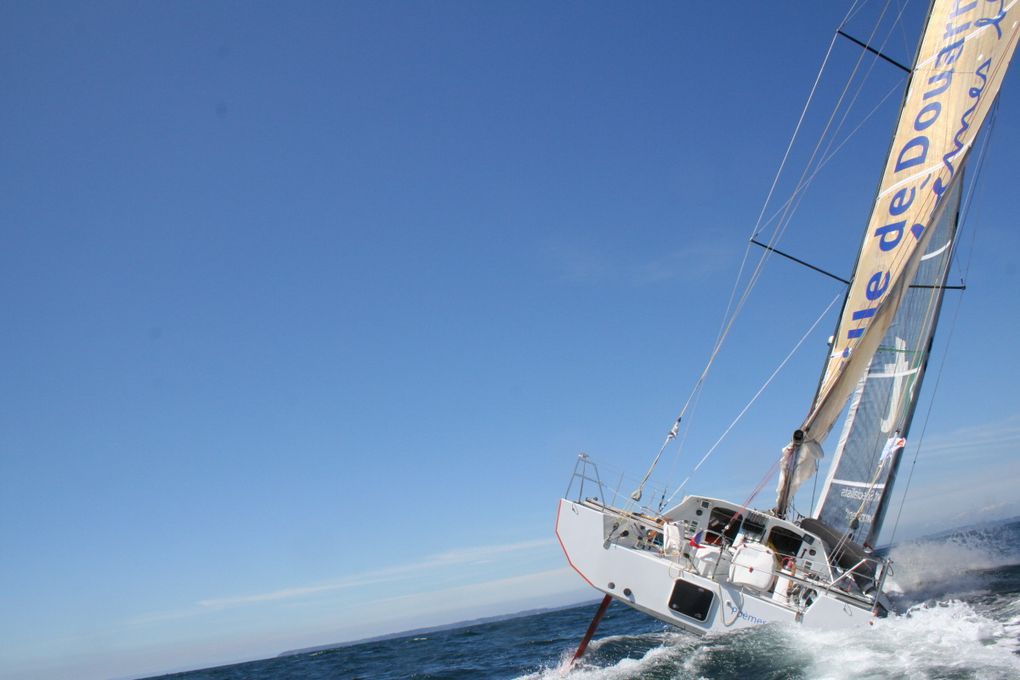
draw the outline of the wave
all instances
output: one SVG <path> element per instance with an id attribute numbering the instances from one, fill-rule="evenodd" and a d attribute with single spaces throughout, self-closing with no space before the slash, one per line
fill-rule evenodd
<path id="1" fill-rule="evenodd" d="M 844 680 L 882 677 L 911 678 L 947 677 L 1003 679 L 1020 677 L 1020 643 L 1017 639 L 1019 621 L 1003 622 L 994 620 L 967 602 L 955 600 L 916 605 L 903 614 L 876 621 L 872 628 L 847 631 L 821 632 L 792 627 L 785 630 L 792 644 L 812 657 L 806 669 L 806 677 L 819 680 L 837 679 Z"/>
<path id="2" fill-rule="evenodd" d="M 622 680 L 642 678 L 673 677 L 672 675 L 661 675 L 661 672 L 673 669 L 680 661 L 679 657 L 684 653 L 684 647 L 678 644 L 667 643 L 647 650 L 640 658 L 623 657 L 611 665 L 600 666 L 598 661 L 592 658 L 586 658 L 573 667 L 571 663 L 572 652 L 564 655 L 555 667 L 546 668 L 538 672 L 523 676 L 518 680 L 558 680 L 569 674 L 570 680 Z"/>
<path id="3" fill-rule="evenodd" d="M 816 631 L 792 625 L 775 625 L 709 638 L 697 638 L 681 633 L 653 633 L 635 636 L 613 636 L 600 641 L 593 653 L 571 671 L 570 664 L 571 653 L 565 652 L 557 664 L 524 676 L 520 680 L 557 680 L 568 676 L 577 680 L 622 680 L 655 678 L 685 680 L 717 678 L 832 680 L 860 680 L 882 678 L 964 678 L 1004 680 L 1020 677 L 1020 599 L 1011 598 L 1009 602 L 1013 615 L 1007 622 L 994 620 L 966 602 L 954 601 L 917 605 L 905 613 L 877 621 L 872 628 L 849 631 Z M 624 647 L 643 646 L 643 652 L 620 655 Z"/>
<path id="4" fill-rule="evenodd" d="M 978 594 L 996 586 L 995 575 L 1004 568 L 1020 565 L 1020 523 L 1012 521 L 996 525 L 961 529 L 935 537 L 928 537 L 897 545 L 889 550 L 889 556 L 893 563 L 893 576 L 886 582 L 886 590 L 910 603 L 933 598 L 951 599 L 952 595 L 957 598 L 970 594 Z"/>

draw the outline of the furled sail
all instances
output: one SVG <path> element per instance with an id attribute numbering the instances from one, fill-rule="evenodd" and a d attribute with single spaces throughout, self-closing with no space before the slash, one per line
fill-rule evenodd
<path id="1" fill-rule="evenodd" d="M 821 444 L 859 385 L 895 318 L 924 255 L 928 250 L 937 213 L 945 210 L 944 196 L 958 180 L 975 139 L 997 95 L 1020 34 L 1020 0 L 935 0 L 931 9 L 855 271 L 823 376 L 811 409 L 800 429 L 806 442 Z M 791 482 L 804 477 L 796 467 L 818 465 L 813 456 L 793 456 L 803 447 L 797 442 L 788 448 L 790 465 L 784 465 L 777 508 L 782 515 L 797 489 Z"/>

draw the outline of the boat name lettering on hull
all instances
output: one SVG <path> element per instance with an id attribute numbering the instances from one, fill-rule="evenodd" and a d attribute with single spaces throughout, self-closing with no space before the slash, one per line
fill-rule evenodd
<path id="1" fill-rule="evenodd" d="M 766 620 L 743 611 L 737 607 L 732 603 L 726 603 L 732 614 L 737 614 L 739 618 L 757 625 L 764 625 L 770 622 Z"/>

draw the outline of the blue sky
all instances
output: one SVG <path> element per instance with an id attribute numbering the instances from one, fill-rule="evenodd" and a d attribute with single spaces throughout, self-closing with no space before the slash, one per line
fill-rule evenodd
<path id="1" fill-rule="evenodd" d="M 0 400 L 0 611 L 0 677 L 119 677 L 263 657 L 287 649 L 591 597 L 565 563 L 552 534 L 555 506 L 581 449 L 605 465 L 605 476 L 642 473 L 699 373 L 713 341 L 748 236 L 842 8 L 803 3 L 681 5 L 396 3 L 19 3 L 0 7 L 0 79 L 7 104 L 0 112 L 0 294 L 2 373 Z M 909 534 L 966 521 L 974 497 L 992 514 L 1016 511 L 1020 409 L 1015 398 L 1017 311 L 1015 156 L 1017 149 L 1015 74 L 1010 74 L 971 232 L 962 253 L 972 264 L 902 529 Z M 839 290 L 837 283 L 774 261 L 711 378 L 682 457 L 663 463 L 661 483 L 681 479 Z M 862 128 L 853 151 L 834 159 L 780 247 L 844 275 L 849 274 L 892 125 L 897 93 Z M 742 500 L 763 475 L 808 407 L 833 321 L 827 321 L 701 472 L 692 490 Z M 875 102 L 903 78 L 890 68 L 875 68 Z M 908 60 L 913 42 L 899 36 L 889 50 Z M 844 43 L 837 58 L 857 57 Z"/>

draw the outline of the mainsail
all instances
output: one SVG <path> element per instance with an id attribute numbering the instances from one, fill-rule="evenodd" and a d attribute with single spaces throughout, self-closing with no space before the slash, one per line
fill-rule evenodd
<path id="1" fill-rule="evenodd" d="M 891 325 L 854 393 L 815 516 L 831 527 L 859 542 L 875 545 L 899 460 L 905 446 L 939 315 L 955 240 L 962 183 L 956 183 L 949 196 L 943 199 L 946 208 L 933 226 L 931 244 L 921 259 L 917 272 Z"/>
<path id="2" fill-rule="evenodd" d="M 959 184 L 968 155 L 997 95 L 1020 34 L 1018 0 L 935 0 L 931 9 L 855 271 L 815 400 L 793 443 L 786 450 L 777 509 L 782 516 L 799 483 L 815 471 L 822 444 L 851 397 L 859 388 L 904 304 L 925 254 L 930 252 L 939 214 L 956 213 L 947 209 L 954 186 Z"/>

